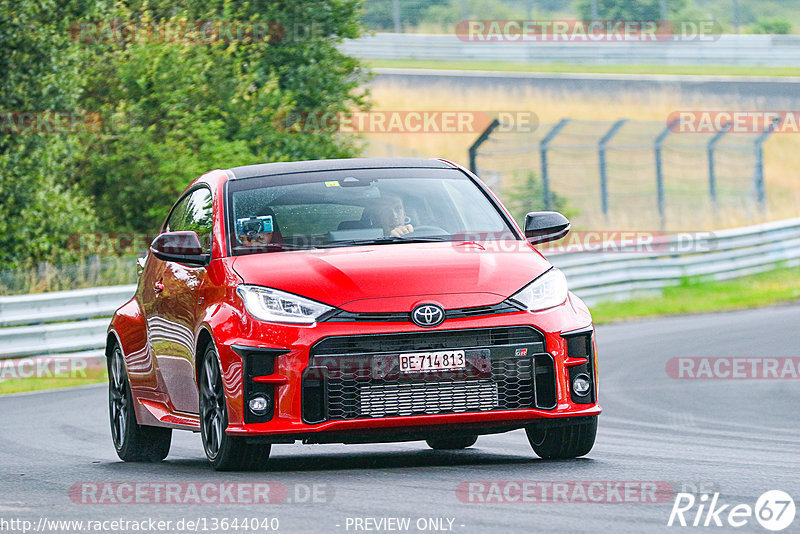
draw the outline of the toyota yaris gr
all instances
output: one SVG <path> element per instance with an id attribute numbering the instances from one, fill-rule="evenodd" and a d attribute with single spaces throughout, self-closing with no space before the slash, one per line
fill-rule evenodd
<path id="1" fill-rule="evenodd" d="M 491 192 L 474 174 L 448 161 L 417 159 L 347 159 L 263 164 L 211 171 L 195 180 L 175 203 L 145 258 L 138 260 L 141 270 L 135 296 L 115 312 L 107 336 L 110 424 L 117 455 L 124 461 L 156 461 L 167 457 L 173 428 L 199 432 L 207 459 L 219 471 L 263 468 L 273 443 L 365 443 L 424 440 L 434 449 L 462 449 L 474 444 L 478 436 L 524 428 L 534 452 L 544 458 L 569 458 L 587 454 L 594 444 L 598 418 L 596 345 L 591 317 L 584 303 L 568 290 L 566 279 L 532 245 L 563 237 L 570 230 L 567 219 L 555 212 L 529 212 L 522 230 Z"/>

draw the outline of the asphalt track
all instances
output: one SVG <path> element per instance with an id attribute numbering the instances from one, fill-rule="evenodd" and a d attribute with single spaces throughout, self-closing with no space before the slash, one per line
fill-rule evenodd
<path id="1" fill-rule="evenodd" d="M 109 437 L 105 387 L 97 386 L 0 398 L 0 528 L 3 520 L 28 519 L 38 526 L 40 518 L 86 520 L 155 518 L 165 520 L 236 517 L 279 518 L 281 532 L 355 532 L 353 518 L 410 517 L 409 531 L 418 533 L 416 521 L 429 518 L 453 518 L 452 531 L 465 533 L 580 532 L 767 532 L 752 517 L 743 528 L 666 527 L 675 492 L 696 488 L 720 493 L 720 503 L 754 505 L 759 494 L 778 488 L 798 499 L 800 495 L 800 430 L 800 380 L 677 380 L 666 376 L 665 361 L 676 356 L 798 356 L 800 341 L 800 304 L 765 309 L 651 320 L 599 327 L 600 399 L 604 409 L 596 446 L 587 458 L 565 461 L 545 461 L 535 458 L 522 431 L 481 437 L 473 449 L 455 452 L 434 452 L 421 442 L 379 445 L 275 445 L 267 473 L 215 473 L 206 465 L 198 435 L 176 431 L 169 459 L 160 464 L 126 464 L 117 460 Z M 326 492 L 316 504 L 84 504 L 70 500 L 69 489 L 80 482 L 221 482 L 277 482 L 288 488 L 290 501 L 297 488 L 314 485 Z M 671 490 L 659 503 L 586 503 L 466 503 L 459 500 L 455 489 L 465 481 L 652 481 L 668 483 Z M 800 532 L 799 518 L 784 532 Z"/>
<path id="2" fill-rule="evenodd" d="M 427 87 L 447 85 L 464 90 L 478 88 L 516 90 L 533 89 L 583 97 L 601 94 L 618 96 L 622 94 L 666 91 L 673 95 L 678 95 L 688 103 L 702 102 L 711 97 L 715 104 L 712 109 L 796 110 L 800 104 L 800 77 L 676 75 L 581 73 L 537 73 L 439 69 L 373 68 L 377 75 L 372 84 L 395 83 L 407 84 L 414 91 L 424 91 Z"/>

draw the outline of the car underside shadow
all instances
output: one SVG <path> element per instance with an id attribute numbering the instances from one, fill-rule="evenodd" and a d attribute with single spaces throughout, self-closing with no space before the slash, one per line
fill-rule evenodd
<path id="1" fill-rule="evenodd" d="M 314 471 L 332 471 L 419 468 L 465 466 L 498 466 L 549 465 L 567 463 L 577 463 L 586 464 L 594 462 L 589 458 L 581 458 L 565 460 L 542 460 L 531 453 L 530 457 L 505 454 L 493 454 L 487 449 L 477 449 L 446 451 L 423 450 L 417 451 L 367 452 L 321 453 L 318 449 L 305 455 L 280 455 L 280 449 L 275 450 L 261 471 L 276 473 L 292 473 Z M 209 468 L 206 459 L 200 457 L 196 459 L 181 458 L 169 459 L 162 463 L 139 464 L 107 463 L 100 466 L 113 470 L 137 469 L 138 473 L 149 472 L 164 474 L 174 470 L 174 473 L 200 470 L 207 472 Z"/>

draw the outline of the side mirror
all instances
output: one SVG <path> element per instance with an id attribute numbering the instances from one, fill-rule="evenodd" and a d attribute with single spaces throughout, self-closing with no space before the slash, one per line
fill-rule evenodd
<path id="1" fill-rule="evenodd" d="M 210 259 L 210 255 L 203 253 L 202 247 L 197 233 L 193 231 L 182 231 L 178 232 L 169 232 L 158 235 L 151 244 L 150 249 L 153 254 L 158 258 L 165 261 L 171 261 L 192 266 L 203 266 L 207 265 Z"/>
<path id="2" fill-rule="evenodd" d="M 560 213 L 551 211 L 543 211 L 539 212 L 531 212 L 526 215 L 524 233 L 529 242 L 533 244 L 543 243 L 560 239 L 567 235 L 570 230 L 570 223 L 568 219 Z"/>

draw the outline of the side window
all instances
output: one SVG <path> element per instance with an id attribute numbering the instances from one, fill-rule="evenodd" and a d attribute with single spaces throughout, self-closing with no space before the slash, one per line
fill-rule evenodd
<path id="1" fill-rule="evenodd" d="M 166 231 L 194 231 L 198 234 L 204 253 L 210 254 L 211 250 L 213 223 L 213 212 L 211 191 L 203 187 L 196 190 L 186 197 L 177 204 L 167 222 Z"/>
<path id="2" fill-rule="evenodd" d="M 165 232 L 181 231 L 185 230 L 185 222 L 187 206 L 190 198 L 187 196 L 182 199 L 173 209 L 165 226 Z"/>

